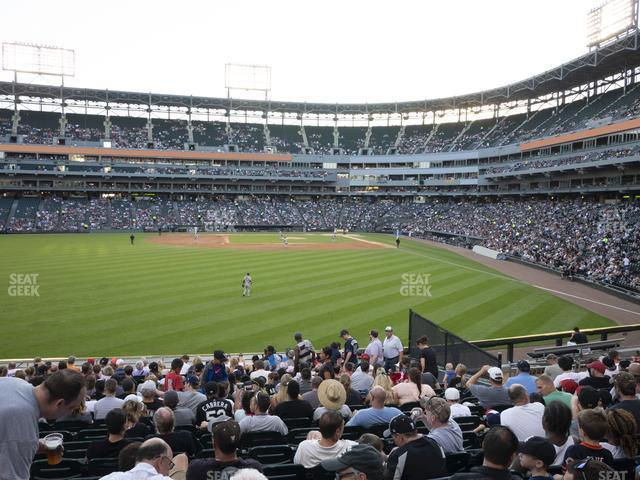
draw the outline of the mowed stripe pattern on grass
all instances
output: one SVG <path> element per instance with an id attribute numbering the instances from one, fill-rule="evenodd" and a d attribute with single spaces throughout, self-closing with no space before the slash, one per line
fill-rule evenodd
<path id="1" fill-rule="evenodd" d="M 252 251 L 164 246 L 144 241 L 151 235 L 137 234 L 135 246 L 129 245 L 128 233 L 117 234 L 0 236 L 0 276 L 8 286 L 10 273 L 38 273 L 39 297 L 10 297 L 6 289 L 0 300 L 1 357 L 28 358 L 33 356 L 175 354 L 182 353 L 210 353 L 215 347 L 234 352 L 257 351 L 271 343 L 280 350 L 293 345 L 293 333 L 300 330 L 318 348 L 338 339 L 339 329 L 348 328 L 364 347 L 369 329 L 393 325 L 401 338 L 407 338 L 409 307 L 467 339 L 478 339 L 565 329 L 578 325 L 585 327 L 609 325 L 611 321 L 541 290 L 512 279 L 450 252 L 403 239 L 401 249 L 316 251 Z M 430 274 L 431 296 L 401 296 L 402 274 Z M 241 279 L 248 270 L 255 281 L 252 298 L 241 297 Z M 367 239 L 393 244 L 393 236 L 363 235 Z M 249 242 L 251 235 L 241 235 L 237 241 Z"/>

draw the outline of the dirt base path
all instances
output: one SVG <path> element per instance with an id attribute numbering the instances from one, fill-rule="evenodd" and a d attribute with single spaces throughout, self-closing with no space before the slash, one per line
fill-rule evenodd
<path id="1" fill-rule="evenodd" d="M 311 242 L 297 243 L 291 240 L 304 239 L 304 237 L 289 237 L 289 244 L 285 247 L 283 243 L 242 243 L 234 244 L 230 242 L 229 235 L 223 234 L 199 234 L 198 238 L 194 239 L 192 234 L 186 234 L 177 233 L 153 237 L 146 240 L 152 243 L 163 245 L 200 248 L 228 248 L 238 250 L 263 251 L 280 251 L 285 250 L 308 251 L 345 250 L 358 250 L 377 249 L 388 248 L 384 244 L 376 242 L 372 242 L 350 237 L 354 241 L 347 243 L 342 242 L 322 243 L 315 243 Z"/>

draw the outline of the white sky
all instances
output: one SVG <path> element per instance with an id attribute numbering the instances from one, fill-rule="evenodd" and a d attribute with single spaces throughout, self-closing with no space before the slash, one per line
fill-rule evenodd
<path id="1" fill-rule="evenodd" d="M 593 0 L 331 0 L 182 0 L 138 0 L 99 2 L 87 0 L 21 0 L 17 2 L 2 2 L 0 40 L 51 44 L 76 50 L 76 76 L 64 82 L 72 86 L 165 93 L 224 96 L 224 63 L 266 64 L 272 67 L 272 99 L 317 102 L 369 102 L 415 100 L 461 94 L 504 85 L 553 68 L 586 52 L 586 13 L 600 2 Z M 2 80 L 11 80 L 14 74 L 0 71 Z M 37 83 L 45 80 L 26 76 L 19 79 Z M 233 97 L 248 97 L 238 91 Z"/>

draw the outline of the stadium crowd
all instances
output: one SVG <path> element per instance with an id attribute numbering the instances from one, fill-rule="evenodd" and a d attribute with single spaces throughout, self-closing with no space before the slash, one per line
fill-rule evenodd
<path id="1" fill-rule="evenodd" d="M 293 198 L 266 197 L 220 198 L 213 201 L 173 201 L 156 198 L 148 199 L 62 199 L 57 197 L 20 199 L 14 216 L 6 220 L 10 210 L 0 210 L 7 232 L 57 231 L 72 232 L 106 229 L 140 229 L 170 231 L 179 226 L 198 226 L 202 229 L 224 231 L 244 226 L 298 227 L 308 231 L 342 229 L 362 231 L 401 231 L 412 236 L 448 241 L 461 245 L 480 244 L 499 252 L 563 271 L 569 277 L 578 275 L 599 282 L 637 290 L 640 286 L 640 274 L 637 244 L 640 233 L 640 207 L 633 203 L 609 204 L 579 200 L 544 200 L 485 202 L 469 200 L 461 201 L 431 201 L 427 203 L 411 203 L 392 200 L 367 201 L 353 198 L 337 199 L 297 200 Z"/>
<path id="2" fill-rule="evenodd" d="M 439 365 L 437 355 L 425 336 L 418 339 L 411 356 L 388 325 L 381 340 L 378 330 L 371 330 L 365 348 L 346 330 L 339 331 L 338 340 L 318 350 L 298 331 L 294 336 L 295 346 L 280 353 L 269 344 L 262 355 L 230 357 L 215 349 L 210 360 L 185 355 L 166 364 L 144 359 L 130 363 L 118 358 L 88 358 L 82 363 L 73 356 L 55 363 L 37 358 L 24 369 L 11 362 L 0 369 L 0 479 L 25 480 L 54 468 L 74 469 L 75 474 L 98 471 L 107 479 L 208 479 L 221 474 L 242 480 L 241 470 L 252 469 L 248 478 L 255 480 L 288 472 L 319 480 L 338 470 L 343 477 L 354 470 L 373 480 L 411 480 L 446 477 L 474 479 L 551 478 L 549 473 L 583 472 L 583 480 L 602 480 L 598 472 L 625 472 L 634 475 L 640 412 L 640 365 L 636 358 L 624 359 L 614 350 L 577 365 L 571 356 L 547 356 L 547 366 L 538 366 L 539 374 L 533 376 L 531 365 L 523 359 L 512 369 L 486 365 L 469 374 L 465 365 Z M 57 432 L 63 439 L 62 447 L 48 443 Z M 571 341 L 578 344 L 586 340 L 578 330 Z"/>

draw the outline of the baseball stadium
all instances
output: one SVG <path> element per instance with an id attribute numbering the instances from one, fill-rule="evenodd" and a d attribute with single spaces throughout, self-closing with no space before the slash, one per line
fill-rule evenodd
<path id="1" fill-rule="evenodd" d="M 412 369 L 422 375 L 418 398 L 381 402 L 414 422 L 410 407 L 440 418 L 423 393 L 430 360 L 424 350 L 434 351 L 432 396 L 449 403 L 457 388 L 470 413 L 461 422 L 461 450 L 450 452 L 443 446 L 442 469 L 432 475 L 429 462 L 388 470 L 403 442 L 395 438 L 418 430 L 427 437 L 442 425 L 431 419 L 422 427 L 354 423 L 359 409 L 378 409 L 379 386 L 350 390 L 361 395 L 360 407 L 351 404 L 337 443 L 376 434 L 388 461 L 381 475 L 341 463 L 373 479 L 446 478 L 473 474 L 492 454 L 486 443 L 500 445 L 500 428 L 522 441 L 543 436 L 548 445 L 552 438 L 540 411 L 540 426 L 526 435 L 510 424 L 507 404 L 490 404 L 472 387 L 493 388 L 503 384 L 510 411 L 541 398 L 556 358 L 572 360 L 560 375 L 572 374 L 577 388 L 555 385 L 575 410 L 584 378 L 593 391 L 613 391 L 585 409 L 614 421 L 607 412 L 623 402 L 639 402 L 621 387 L 625 375 L 640 382 L 640 33 L 637 0 L 610 0 L 589 12 L 589 51 L 521 81 L 456 96 L 376 103 L 317 103 L 270 99 L 270 67 L 227 64 L 227 98 L 67 85 L 72 49 L 9 41 L 2 43 L 3 69 L 15 78 L 0 77 L 0 277 L 6 285 L 0 301 L 0 377 L 21 377 L 37 390 L 74 369 L 93 380 L 82 386 L 94 425 L 80 425 L 78 418 L 41 417 L 38 438 L 61 432 L 65 446 L 63 458 L 53 462 L 35 446 L 25 470 L 0 466 L 0 478 L 142 478 L 127 475 L 144 462 L 159 475 L 164 469 L 157 457 L 145 457 L 147 435 L 131 435 L 143 443 L 128 469 L 119 468 L 117 453 L 89 445 L 107 435 L 109 447 L 120 441 L 113 431 L 114 409 L 101 418 L 99 405 L 114 383 L 118 398 L 138 395 L 147 410 L 151 437 L 156 432 L 169 446 L 171 468 L 157 478 L 214 478 L 200 469 L 213 455 L 218 463 L 224 430 L 210 408 L 202 422 L 195 404 L 192 421 L 161 432 L 165 408 L 175 422 L 181 405 L 171 407 L 169 391 L 196 392 L 209 402 L 228 398 L 244 442 L 237 445 L 240 460 L 253 459 L 263 466 L 249 479 L 320 480 L 334 478 L 330 464 L 307 464 L 301 442 L 321 442 L 331 418 L 277 413 L 281 393 L 295 403 L 307 395 L 297 388 L 319 376 L 315 408 L 342 411 L 349 404 L 333 390 L 367 366 L 367 376 L 411 383 Z M 634 427 L 629 442 L 605 440 L 618 448 L 609 467 L 613 473 L 635 475 L 640 407 L 629 408 Z M 281 416 L 288 432 L 255 430 L 252 438 L 239 399 L 248 393 L 246 415 Z M 258 92 L 257 98 L 234 96 L 233 78 L 261 79 L 249 88 L 244 82 L 238 89 Z M 535 373 L 533 392 L 506 379 Z M 184 431 L 197 450 L 184 449 L 171 435 Z M 592 388 L 601 369 L 612 379 L 609 388 Z M 622 16 L 612 34 L 601 19 Z M 0 438 L 0 459 L 13 451 Z M 269 409 L 262 409 L 260 395 L 272 396 Z M 0 400 L 11 390 L 0 378 Z M 0 424 L 13 415 L 0 406 Z M 555 474 L 571 470 L 563 458 Z"/>

